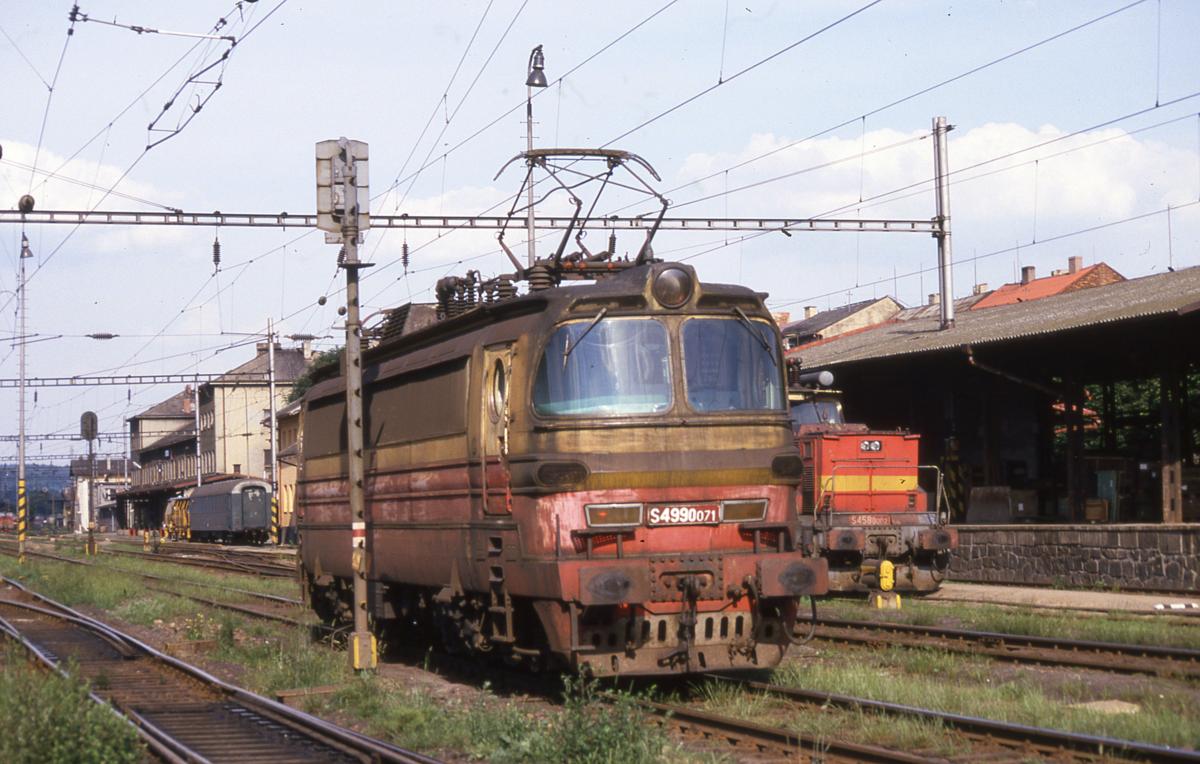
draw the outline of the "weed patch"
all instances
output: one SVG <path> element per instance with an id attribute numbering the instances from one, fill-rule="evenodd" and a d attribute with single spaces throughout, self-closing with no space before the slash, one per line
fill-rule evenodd
<path id="1" fill-rule="evenodd" d="M 74 764 L 78 762 L 101 762 L 105 764 L 133 764 L 143 759 L 143 750 L 132 728 L 109 710 L 91 700 L 84 685 L 77 681 L 31 667 L 21 654 L 12 649 L 0 658 L 0 717 L 5 719 L 4 735 L 0 735 L 0 760 L 17 764 Z"/>

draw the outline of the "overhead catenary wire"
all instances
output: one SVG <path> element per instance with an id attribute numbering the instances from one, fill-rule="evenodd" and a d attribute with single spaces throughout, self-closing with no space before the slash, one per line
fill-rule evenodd
<path id="1" fill-rule="evenodd" d="M 1105 13 L 992 59 L 871 109 L 858 116 L 848 118 L 801 138 L 708 174 L 664 190 L 663 194 L 668 195 L 685 187 L 718 177 L 723 173 L 741 168 L 829 134 L 865 119 L 881 113 L 974 75 L 1099 23 L 1148 2 L 1148 0 L 1136 0 L 1128 4 Z"/>
<path id="2" fill-rule="evenodd" d="M 1200 97 L 1200 90 L 1157 105 L 1137 110 L 1027 146 L 1013 150 L 952 170 L 948 175 L 951 186 L 965 181 L 960 176 L 969 171 L 1090 132 Z M 898 200 L 926 192 L 926 188 L 935 178 L 929 177 L 915 182 L 831 209 L 826 210 L 810 217 L 822 218 L 840 214 L 856 207 L 869 207 Z M 1129 135 L 1192 118 L 1190 114 L 1174 118 L 1118 135 L 1103 138 L 1088 144 L 1064 150 L 1040 159 L 1050 158 L 1078 151 L 1125 137 Z M 1036 161 L 1032 160 L 965 179 L 973 180 L 1027 165 Z M 755 232 L 736 239 L 731 243 L 739 243 L 770 234 L 773 230 Z M 686 258 L 692 259 L 720 250 L 721 245 Z M 918 188 L 925 189 L 897 198 L 896 194 Z M 845 289 L 839 289 L 829 294 L 839 294 Z"/>
<path id="3" fill-rule="evenodd" d="M 116 189 L 133 170 L 155 146 L 160 145 L 162 140 L 147 146 L 106 190 L 99 200 L 91 207 L 90 211 L 95 211 L 107 198 L 110 192 Z M 52 249 L 50 253 L 44 256 L 32 273 L 27 276 L 26 283 L 32 280 L 43 270 L 80 228 L 82 224 L 77 224 L 71 228 L 61 241 Z M 240 37 L 242 43 L 272 15 L 288 1 L 280 0 L 263 18 L 261 18 Z M 226 22 L 223 17 L 217 23 L 222 25 Z M 228 53 L 222 60 L 227 60 Z M 202 39 L 200 43 L 206 42 Z"/>
<path id="4" fill-rule="evenodd" d="M 64 42 L 52 77 L 47 89 L 47 96 L 39 130 L 37 145 L 35 151 L 33 165 L 34 170 L 31 169 L 28 194 L 32 192 L 34 176 L 40 155 L 55 89 L 74 31 L 78 6 L 74 5 L 69 15 L 69 24 Z"/>
<path id="5" fill-rule="evenodd" d="M 1167 205 L 1162 208 L 1046 237 L 1038 241 L 1018 242 L 1011 246 L 998 249 L 956 261 L 955 266 L 1006 254 L 1018 252 L 1023 248 L 1031 248 L 1155 217 L 1172 211 L 1200 206 L 1200 200 L 1174 205 Z M 845 290 L 839 289 L 806 297 L 772 304 L 777 309 L 838 294 Z M 929 272 L 937 272 L 937 266 L 921 268 L 904 274 L 900 274 L 900 278 L 907 278 Z M 864 283 L 863 287 L 886 283 L 890 278 Z"/>

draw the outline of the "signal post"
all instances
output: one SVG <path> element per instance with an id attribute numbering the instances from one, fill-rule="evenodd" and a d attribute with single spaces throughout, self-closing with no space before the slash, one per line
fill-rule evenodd
<path id="1" fill-rule="evenodd" d="M 358 248 L 360 236 L 369 226 L 368 206 L 367 143 L 340 138 L 317 143 L 316 156 L 318 229 L 326 231 L 326 243 L 343 243 L 339 266 L 346 270 L 346 305 L 338 311 L 345 315 L 346 340 L 344 358 L 344 374 L 346 402 L 348 481 L 352 554 L 354 631 L 351 638 L 350 653 L 352 667 L 358 671 L 374 671 L 377 663 L 377 645 L 369 623 L 367 574 L 369 570 L 368 530 L 364 491 L 364 454 L 360 308 L 359 303 L 359 270 L 370 265 L 359 261 Z"/>

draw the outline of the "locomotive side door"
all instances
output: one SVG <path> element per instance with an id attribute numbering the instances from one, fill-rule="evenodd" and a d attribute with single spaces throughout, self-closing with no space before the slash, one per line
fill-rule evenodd
<path id="1" fill-rule="evenodd" d="M 508 458 L 508 429 L 510 418 L 509 403 L 511 372 L 512 344 L 484 347 L 484 355 L 481 404 L 481 419 L 479 451 L 483 511 L 489 515 L 511 514 L 511 500 Z"/>

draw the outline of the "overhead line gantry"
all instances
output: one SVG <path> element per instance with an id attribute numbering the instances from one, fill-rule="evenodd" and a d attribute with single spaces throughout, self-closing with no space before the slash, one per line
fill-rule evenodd
<path id="1" fill-rule="evenodd" d="M 317 214 L 263 213 L 183 212 L 51 210 L 23 212 L 16 210 L 0 210 L 0 224 L 134 225 L 316 229 Z M 824 218 L 682 217 L 663 217 L 658 230 L 693 231 L 733 231 L 908 232 L 934 235 L 942 231 L 938 219 L 846 219 Z M 402 215 L 370 215 L 370 228 L 440 230 L 455 229 L 502 230 L 509 218 L 505 216 L 440 216 Z M 647 230 L 655 225 L 656 215 L 599 217 L 575 222 L 569 214 L 561 217 L 536 217 L 533 222 L 535 228 L 547 230 L 585 227 L 604 230 Z"/>

